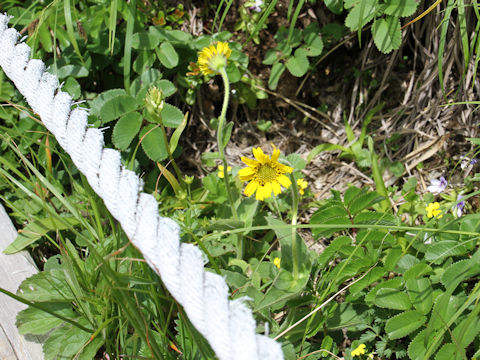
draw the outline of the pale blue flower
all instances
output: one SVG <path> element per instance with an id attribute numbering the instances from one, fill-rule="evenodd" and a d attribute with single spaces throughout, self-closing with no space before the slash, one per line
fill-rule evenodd
<path id="1" fill-rule="evenodd" d="M 457 217 L 461 217 L 463 215 L 463 211 L 465 206 L 465 201 L 460 201 L 463 197 L 462 195 L 458 195 L 457 200 L 458 203 L 455 205 Z"/>
<path id="2" fill-rule="evenodd" d="M 427 187 L 427 190 L 432 193 L 436 195 L 439 194 L 445 190 L 448 184 L 447 180 L 442 176 L 440 179 L 432 179 L 431 181 L 431 185 Z"/>

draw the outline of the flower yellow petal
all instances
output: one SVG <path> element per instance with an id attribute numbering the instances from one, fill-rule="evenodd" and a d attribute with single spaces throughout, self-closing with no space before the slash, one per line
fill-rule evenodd
<path id="1" fill-rule="evenodd" d="M 271 197 L 272 189 L 272 184 L 271 182 L 267 182 L 263 187 L 264 194 L 264 198 L 268 198 Z"/>
<path id="2" fill-rule="evenodd" d="M 249 166 L 251 167 L 255 167 L 259 165 L 259 163 L 255 160 L 245 157 L 242 156 L 241 158 L 242 162 L 243 162 Z"/>
<path id="3" fill-rule="evenodd" d="M 282 172 L 283 173 L 292 173 L 293 169 L 292 167 L 284 165 L 285 164 L 277 163 L 276 168 L 277 166 L 278 171 Z"/>
<path id="4" fill-rule="evenodd" d="M 281 187 L 279 182 L 277 181 L 273 181 L 272 184 L 272 188 L 275 196 L 276 195 L 277 195 L 281 193 Z"/>
<path id="5" fill-rule="evenodd" d="M 287 189 L 290 187 L 291 183 L 290 179 L 285 175 L 281 174 L 283 175 L 278 176 L 277 180 L 281 185 Z"/>
<path id="6" fill-rule="evenodd" d="M 224 166 L 223 165 L 219 165 L 218 168 L 219 169 L 217 170 L 224 171 Z"/>
<path id="7" fill-rule="evenodd" d="M 253 169 L 250 167 L 245 167 L 247 168 L 240 169 L 238 173 L 239 177 L 241 181 L 248 181 L 252 179 L 254 177 L 255 173 L 254 169 Z"/>
<path id="8" fill-rule="evenodd" d="M 244 193 L 246 196 L 250 197 L 257 190 L 259 183 L 255 181 L 250 181 L 245 188 Z"/>
<path id="9" fill-rule="evenodd" d="M 265 155 L 260 147 L 256 147 L 258 148 L 253 148 L 252 151 L 254 156 L 259 163 L 264 164 L 265 162 L 265 157 L 269 157 Z"/>
<path id="10" fill-rule="evenodd" d="M 273 149 L 272 158 L 271 156 L 271 161 L 276 162 L 277 162 L 280 155 L 280 150 L 277 149 L 274 144 L 271 144 L 271 145 Z"/>

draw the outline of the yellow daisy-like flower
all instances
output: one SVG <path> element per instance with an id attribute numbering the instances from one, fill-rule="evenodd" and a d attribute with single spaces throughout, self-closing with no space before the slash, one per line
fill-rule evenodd
<path id="1" fill-rule="evenodd" d="M 224 166 L 220 165 L 218 167 L 219 172 L 218 170 L 218 177 L 223 179 L 224 177 Z M 227 166 L 227 172 L 231 171 L 233 169 L 229 166 Z"/>
<path id="2" fill-rule="evenodd" d="M 245 188 L 244 193 L 247 196 L 252 196 L 256 191 L 256 199 L 261 201 L 271 196 L 272 190 L 275 196 L 281 193 L 281 186 L 288 188 L 291 184 L 291 180 L 284 174 L 293 172 L 293 168 L 277 162 L 281 152 L 272 144 L 273 151 L 272 156 L 265 155 L 260 147 L 251 149 L 256 160 L 244 157 L 240 158 L 248 167 L 242 169 L 238 172 L 241 181 L 250 181 Z"/>
<path id="3" fill-rule="evenodd" d="M 441 214 L 442 212 L 443 211 L 438 208 L 440 208 L 440 204 L 437 202 L 433 202 L 435 203 L 429 203 L 427 207 L 425 209 L 427 212 L 427 216 L 428 218 L 437 217 L 438 219 L 442 218 L 443 214 Z"/>
<path id="4" fill-rule="evenodd" d="M 227 42 L 218 42 L 214 45 L 211 45 L 202 49 L 198 54 L 198 63 L 200 71 L 205 75 L 214 74 L 219 72 L 221 68 L 227 67 L 227 61 L 231 54 L 231 50 Z"/>
<path id="5" fill-rule="evenodd" d="M 281 259 L 279 257 L 275 257 L 274 261 L 273 262 L 274 266 L 275 265 L 279 270 L 280 268 Z"/>
<path id="6" fill-rule="evenodd" d="M 308 186 L 308 182 L 302 178 L 297 180 L 297 184 L 299 189 L 299 193 L 302 195 L 304 195 L 304 192 L 305 190 Z"/>
<path id="7" fill-rule="evenodd" d="M 366 345 L 364 344 L 360 344 L 356 349 L 351 352 L 351 356 L 354 357 L 354 356 L 358 356 L 362 355 L 366 353 Z"/>

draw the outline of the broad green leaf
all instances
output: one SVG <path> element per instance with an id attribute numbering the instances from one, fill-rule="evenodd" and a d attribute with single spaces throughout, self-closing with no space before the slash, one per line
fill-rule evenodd
<path id="1" fill-rule="evenodd" d="M 427 348 L 432 345 L 438 335 L 434 333 L 427 336 L 427 330 L 421 330 L 410 343 L 408 347 L 408 355 L 411 360 L 423 360 L 426 353 Z M 436 343 L 439 344 L 439 342 Z"/>
<path id="2" fill-rule="evenodd" d="M 61 270 L 53 269 L 49 271 L 45 271 L 35 274 L 23 281 L 18 290 L 17 294 L 27 300 L 38 302 L 58 302 L 73 301 L 75 298 L 65 280 L 65 273 Z"/>
<path id="3" fill-rule="evenodd" d="M 337 15 L 341 14 L 343 10 L 343 1 L 341 0 L 325 0 L 325 4 L 330 11 Z"/>
<path id="4" fill-rule="evenodd" d="M 65 322 L 65 321 L 49 313 L 33 307 L 29 307 L 17 314 L 16 325 L 21 335 L 30 334 L 39 335 L 44 334 L 55 328 Z M 49 302 L 41 304 L 48 308 L 49 310 L 64 317 L 73 319 L 79 315 L 72 310 L 72 306 L 69 302 L 54 303 Z"/>
<path id="5" fill-rule="evenodd" d="M 79 65 L 68 64 L 63 66 L 58 69 L 57 70 L 55 74 L 60 80 L 69 77 L 77 78 L 86 77 L 90 74 L 89 73 L 88 69 L 83 66 Z"/>
<path id="6" fill-rule="evenodd" d="M 375 44 L 379 50 L 383 53 L 387 54 L 394 50 L 399 48 L 401 44 L 401 32 L 400 21 L 398 17 L 388 16 L 384 19 L 377 19 L 373 24 L 372 29 L 372 33 Z"/>
<path id="7" fill-rule="evenodd" d="M 480 273 L 480 268 L 470 259 L 467 259 L 454 263 L 447 268 L 446 268 L 441 278 L 442 284 L 448 289 L 452 288 L 456 288 L 461 282 L 476 275 Z"/>
<path id="8" fill-rule="evenodd" d="M 162 161 L 169 157 L 168 155 L 164 137 L 162 131 L 158 126 L 152 124 L 144 127 L 140 133 L 140 136 L 142 147 L 146 155 L 152 160 L 156 162 Z"/>
<path id="9" fill-rule="evenodd" d="M 141 114 L 135 111 L 125 115 L 121 117 L 115 125 L 112 136 L 113 143 L 118 149 L 122 150 L 126 150 L 130 144 L 137 134 L 140 129 L 143 119 Z"/>
<path id="10" fill-rule="evenodd" d="M 100 94 L 94 99 L 89 102 L 90 112 L 91 115 L 100 116 L 100 111 L 103 105 L 109 100 L 122 95 L 127 95 L 125 90 L 123 89 L 112 89 L 104 92 Z"/>
<path id="11" fill-rule="evenodd" d="M 160 46 L 160 47 L 156 49 L 156 53 L 158 58 L 162 64 L 164 66 L 169 69 L 171 69 L 178 65 L 179 59 L 178 54 L 170 42 L 163 42 Z"/>
<path id="12" fill-rule="evenodd" d="M 281 76 L 285 70 L 285 66 L 283 63 L 279 62 L 273 65 L 271 69 L 270 76 L 268 81 L 268 85 L 269 89 L 274 90 L 275 90 L 278 84 L 279 80 Z"/>
<path id="13" fill-rule="evenodd" d="M 139 74 L 142 74 L 152 66 L 155 61 L 155 57 L 153 53 L 150 51 L 144 50 L 146 51 L 141 51 L 133 63 L 132 67 L 135 72 Z"/>
<path id="14" fill-rule="evenodd" d="M 289 57 L 285 65 L 291 74 L 296 77 L 300 77 L 304 75 L 308 70 L 310 64 L 306 55 L 306 51 L 302 49 L 296 49 L 294 56 Z"/>
<path id="15" fill-rule="evenodd" d="M 50 231 L 64 230 L 69 229 L 79 224 L 78 220 L 73 217 L 61 217 L 61 219 L 50 217 L 48 218 L 40 219 L 30 223 L 22 229 L 18 231 L 18 235 L 14 241 L 3 251 L 6 254 L 12 254 L 22 250 L 39 240 Z"/>
<path id="16" fill-rule="evenodd" d="M 100 110 L 100 116 L 105 124 L 106 123 L 121 117 L 126 114 L 134 111 L 137 109 L 138 105 L 135 98 L 128 95 L 120 95 L 112 98 L 106 101 L 103 105 Z"/>
<path id="17" fill-rule="evenodd" d="M 352 285 L 350 288 L 350 293 L 355 294 L 362 290 L 373 283 L 377 281 L 387 274 L 387 270 L 382 267 L 375 267 L 366 275 L 360 280 Z"/>
<path id="18" fill-rule="evenodd" d="M 373 19 L 375 12 L 375 7 L 378 3 L 374 0 L 360 0 L 350 11 L 345 20 L 345 24 L 350 30 L 355 31 L 360 29 Z"/>
<path id="19" fill-rule="evenodd" d="M 325 225 L 332 224 L 338 225 L 339 224 L 347 225 L 351 225 L 351 223 L 348 212 L 344 208 L 343 206 L 339 206 L 335 205 L 319 209 L 311 218 L 310 223 L 315 224 Z M 337 227 L 327 228 L 321 228 L 313 227 L 312 230 L 314 237 L 324 236 L 327 237 L 334 233 L 343 230 Z"/>
<path id="20" fill-rule="evenodd" d="M 459 354 L 458 346 L 452 343 L 446 343 L 439 349 L 435 357 L 435 360 L 451 360 L 462 359 L 462 358 Z"/>
<path id="21" fill-rule="evenodd" d="M 419 4 L 416 0 L 386 0 L 386 7 L 384 10 L 385 14 L 394 16 L 399 17 L 406 17 L 412 15 L 416 10 Z"/>
<path id="22" fill-rule="evenodd" d="M 165 79 L 163 79 L 155 82 L 155 84 L 158 88 L 162 90 L 163 94 L 164 97 L 168 97 L 174 94 L 177 90 L 177 89 L 174 84 L 170 81 Z"/>
<path id="23" fill-rule="evenodd" d="M 462 304 L 462 300 L 457 296 L 450 295 L 449 293 L 443 293 L 435 299 L 435 303 L 432 311 L 432 315 L 428 325 L 429 332 L 430 331 L 441 329 L 450 321 L 452 317 Z"/>
<path id="24" fill-rule="evenodd" d="M 407 294 L 400 290 L 392 288 L 381 288 L 376 292 L 374 304 L 379 307 L 397 310 L 408 310 L 413 306 Z"/>
<path id="25" fill-rule="evenodd" d="M 354 224 L 365 224 L 378 225 L 395 226 L 399 226 L 399 219 L 393 215 L 388 213 L 384 213 L 375 211 L 371 211 L 367 212 L 362 212 L 356 215 L 354 219 Z M 383 197 L 379 200 L 383 199 Z"/>
<path id="26" fill-rule="evenodd" d="M 435 263 L 440 263 L 444 258 L 458 255 L 462 255 L 468 252 L 465 246 L 457 241 L 449 240 L 445 240 L 428 246 L 425 254 L 425 258 L 427 261 L 431 261 Z"/>
<path id="27" fill-rule="evenodd" d="M 370 192 L 362 191 L 361 193 L 357 194 L 348 206 L 351 214 L 354 215 L 367 208 L 383 200 L 384 197 L 375 192 Z"/>
<path id="28" fill-rule="evenodd" d="M 132 48 L 136 49 L 145 50 L 151 50 L 157 48 L 161 40 L 160 36 L 156 33 L 143 31 L 133 34 L 131 40 Z"/>
<path id="29" fill-rule="evenodd" d="M 317 263 L 322 267 L 326 265 L 333 257 L 340 253 L 340 250 L 344 247 L 352 246 L 352 239 L 347 236 L 339 236 L 332 241 L 324 250 L 317 259 Z"/>
<path id="30" fill-rule="evenodd" d="M 182 123 L 184 119 L 184 115 L 181 111 L 181 110 L 174 106 L 167 103 L 165 103 L 161 113 L 163 125 L 167 127 L 176 128 Z"/>
<path id="31" fill-rule="evenodd" d="M 401 338 L 411 333 L 426 323 L 427 317 L 416 311 L 408 311 L 397 315 L 391 318 L 386 322 L 385 329 L 389 338 L 392 340 Z"/>
<path id="32" fill-rule="evenodd" d="M 230 140 L 230 139 L 233 127 L 233 122 L 229 121 L 224 127 L 223 132 L 222 136 L 223 134 L 222 140 L 220 145 L 224 150 Z"/>
<path id="33" fill-rule="evenodd" d="M 416 310 L 425 315 L 429 313 L 432 307 L 433 301 L 433 289 L 431 286 L 430 280 L 427 278 L 422 278 L 416 279 L 412 278 L 406 281 L 407 291 L 408 295 L 412 303 Z"/>
<path id="34" fill-rule="evenodd" d="M 336 330 L 340 330 L 344 328 L 355 327 L 359 325 L 367 323 L 368 311 L 368 307 L 363 304 L 354 304 L 347 302 L 343 302 L 337 306 L 334 312 L 328 318 L 326 322 L 327 324 L 327 329 L 330 331 Z"/>
<path id="35" fill-rule="evenodd" d="M 323 43 L 322 39 L 318 34 L 312 33 L 306 38 L 304 38 L 305 44 L 305 45 L 301 47 L 306 50 L 306 55 L 309 56 L 317 56 L 321 54 L 323 50 Z"/>
<path id="36" fill-rule="evenodd" d="M 72 77 L 68 77 L 65 82 L 63 88 L 63 89 L 71 95 L 74 100 L 78 99 L 80 97 L 81 93 L 81 89 L 80 85 L 76 79 Z"/>

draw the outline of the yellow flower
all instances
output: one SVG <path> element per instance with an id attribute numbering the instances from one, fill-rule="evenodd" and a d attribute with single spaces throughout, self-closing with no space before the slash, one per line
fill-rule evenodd
<path id="1" fill-rule="evenodd" d="M 218 73 L 220 69 L 226 67 L 228 59 L 231 54 L 231 50 L 227 42 L 218 42 L 214 45 L 211 45 L 202 49 L 198 54 L 198 63 L 200 71 L 205 75 L 209 75 L 211 74 Z"/>
<path id="2" fill-rule="evenodd" d="M 366 345 L 364 344 L 360 344 L 356 349 L 351 352 L 351 357 L 358 356 L 365 354 L 366 350 L 365 352 Z"/>
<path id="3" fill-rule="evenodd" d="M 224 166 L 220 165 L 218 167 L 219 172 L 218 170 L 218 177 L 223 179 L 224 177 Z M 229 166 L 227 166 L 227 172 L 231 171 L 233 169 Z"/>
<path id="4" fill-rule="evenodd" d="M 427 211 L 427 217 L 429 218 L 436 217 L 439 219 L 443 216 L 442 212 L 443 211 L 438 208 L 440 208 L 440 204 L 437 202 L 433 202 L 435 203 L 429 203 L 425 210 Z"/>
<path id="5" fill-rule="evenodd" d="M 281 186 L 288 188 L 291 184 L 290 178 L 283 174 L 292 172 L 293 168 L 279 163 L 278 159 L 280 155 L 280 151 L 272 144 L 273 152 L 272 156 L 265 155 L 260 147 L 251 149 L 256 160 L 244 157 L 240 159 L 249 166 L 242 169 L 238 172 L 241 181 L 250 181 L 245 188 L 244 193 L 247 196 L 252 196 L 256 191 L 256 199 L 261 201 L 270 197 L 273 190 L 274 195 L 281 194 Z"/>
<path id="6" fill-rule="evenodd" d="M 308 182 L 302 178 L 297 180 L 297 184 L 299 189 L 299 193 L 302 195 L 304 195 L 304 191 L 308 186 Z"/>
<path id="7" fill-rule="evenodd" d="M 279 257 L 275 257 L 274 261 L 273 262 L 275 266 L 279 269 L 280 269 L 280 267 L 281 259 Z"/>

